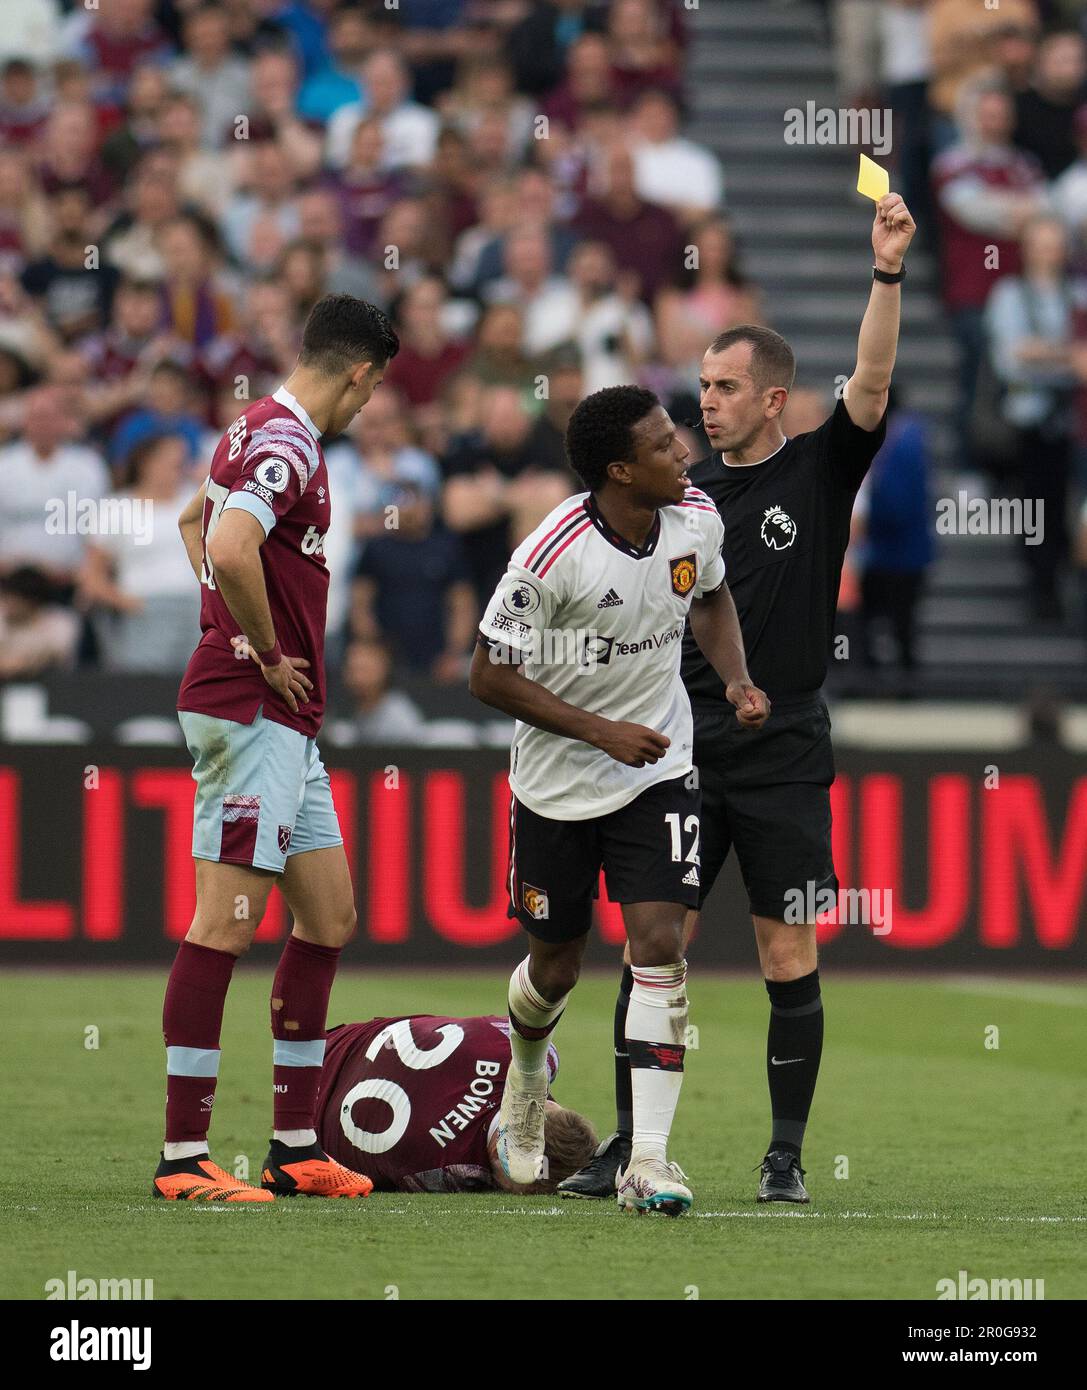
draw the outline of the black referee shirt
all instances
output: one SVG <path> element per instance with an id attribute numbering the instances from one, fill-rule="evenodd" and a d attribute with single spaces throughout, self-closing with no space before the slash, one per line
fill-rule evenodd
<path id="1" fill-rule="evenodd" d="M 778 452 L 759 464 L 729 467 L 717 452 L 688 470 L 693 483 L 713 499 L 723 519 L 726 577 L 738 612 L 752 681 L 773 699 L 818 690 L 825 681 L 842 567 L 855 495 L 886 433 L 886 417 L 870 433 L 854 425 L 840 399 L 832 415 L 816 430 L 786 440 Z M 714 704 L 724 699 L 724 687 L 693 639 L 688 624 L 683 643 L 682 678 L 694 705 Z"/>

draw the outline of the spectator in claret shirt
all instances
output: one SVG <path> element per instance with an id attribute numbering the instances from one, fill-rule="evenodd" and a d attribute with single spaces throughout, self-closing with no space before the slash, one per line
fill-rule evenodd
<path id="1" fill-rule="evenodd" d="M 24 58 L 15 57 L 7 60 L 0 71 L 0 142 L 9 147 L 20 147 L 32 144 L 43 130 L 49 113 L 50 105 L 49 97 L 40 85 L 34 65 Z"/>
<path id="2" fill-rule="evenodd" d="M 563 81 L 543 102 L 543 114 L 571 132 L 578 132 L 589 115 L 602 108 L 612 108 L 618 105 L 618 90 L 612 68 L 608 40 L 598 33 L 586 33 L 569 46 L 566 57 L 566 75 Z"/>
<path id="3" fill-rule="evenodd" d="M 75 49 L 94 75 L 95 100 L 99 103 L 122 105 L 134 69 L 146 60 L 164 61 L 173 54 L 166 36 L 155 18 L 156 0 L 113 0 L 87 10 L 83 28 L 76 30 Z"/>
<path id="4" fill-rule="evenodd" d="M 382 220 L 390 208 L 410 190 L 404 172 L 389 170 L 383 166 L 384 138 L 381 123 L 375 116 L 359 121 L 352 136 L 349 159 L 343 168 L 326 175 L 325 184 L 337 197 L 341 210 L 345 251 L 354 256 L 369 256 L 375 253 L 377 236 Z"/>
<path id="5" fill-rule="evenodd" d="M 1070 30 L 1050 34 L 1040 43 L 1033 83 L 1027 90 L 1017 94 L 1014 144 L 1036 156 L 1049 180 L 1057 178 L 1076 160 L 1078 152 L 1075 130 L 1075 112 L 1087 98 L 1087 43 L 1080 34 Z"/>
<path id="6" fill-rule="evenodd" d="M 983 313 L 988 294 L 999 276 L 1017 273 L 1020 263 L 1018 239 L 1026 222 L 1047 208 L 1047 191 L 1041 167 L 1032 156 L 1017 150 L 1010 141 L 1014 117 L 1013 101 L 1003 87 L 984 82 L 969 85 L 961 95 L 959 111 L 960 140 L 933 161 L 933 182 L 941 229 L 943 297 L 959 347 L 959 387 L 956 417 L 960 449 L 959 466 L 974 471 L 970 430 L 980 360 L 984 348 Z"/>
<path id="7" fill-rule="evenodd" d="M 447 298 L 444 285 L 438 277 L 427 276 L 410 287 L 402 297 L 395 321 L 401 343 L 400 351 L 390 364 L 385 377 L 386 384 L 401 392 L 411 406 L 428 405 L 438 398 L 446 380 L 458 371 L 471 352 L 471 345 L 452 336 L 448 330 L 446 318 Z"/>
<path id="8" fill-rule="evenodd" d="M 678 47 L 659 0 L 613 0 L 608 16 L 608 37 L 610 41 L 612 67 L 621 102 L 625 107 L 648 88 L 667 89 L 679 95 Z"/>
<path id="9" fill-rule="evenodd" d="M 599 197 L 586 203 L 574 223 L 574 230 L 583 238 L 606 242 L 610 247 L 620 268 L 633 271 L 639 276 L 639 295 L 650 305 L 659 289 L 673 280 L 682 264 L 682 238 L 679 225 L 670 210 L 642 200 L 636 191 L 633 155 L 623 143 L 615 143 L 608 152 L 604 174 L 604 190 Z"/>

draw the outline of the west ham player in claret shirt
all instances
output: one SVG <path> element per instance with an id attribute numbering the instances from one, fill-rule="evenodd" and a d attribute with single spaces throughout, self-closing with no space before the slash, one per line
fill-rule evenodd
<path id="1" fill-rule="evenodd" d="M 685 911 L 698 903 L 699 792 L 692 776 L 692 723 L 689 699 L 679 678 L 681 641 L 687 617 L 740 719 L 755 729 L 766 719 L 769 704 L 747 675 L 742 638 L 721 559 L 722 523 L 713 504 L 686 476 L 687 449 L 657 397 L 640 387 L 620 385 L 590 395 L 574 410 L 566 434 L 567 455 L 588 490 L 566 500 L 517 548 L 481 622 L 470 682 L 474 695 L 518 719 L 511 752 L 510 913 L 529 934 L 529 955 L 512 974 L 508 994 L 512 1057 L 501 1101 L 497 1153 L 507 1176 L 522 1184 L 538 1178 L 545 1149 L 547 1043 L 577 979 L 601 868 L 612 900 L 621 904 L 633 967 L 634 988 L 624 1030 L 633 1084 L 633 1148 L 616 1188 L 620 1208 L 678 1216 L 693 1202 L 682 1171 L 667 1159 L 667 1143 L 682 1081 L 687 1020 L 686 969 L 681 942 Z"/>
<path id="2" fill-rule="evenodd" d="M 181 534 L 202 590 L 201 640 L 187 667 L 178 696 L 179 717 L 194 764 L 196 788 L 193 841 L 198 906 L 171 972 L 162 1013 L 167 1060 L 166 1136 L 152 1195 L 173 1200 L 270 1201 L 275 1194 L 365 1197 L 372 1183 L 328 1157 L 316 1140 L 315 1112 L 324 1051 L 327 1003 L 341 948 L 356 926 L 352 885 L 329 783 L 316 744 L 325 704 L 323 653 L 328 574 L 323 549 L 332 504 L 320 438 L 340 434 L 369 399 L 400 344 L 382 311 L 346 294 L 320 300 L 309 314 L 296 367 L 281 389 L 245 408 L 217 445 L 208 478 L 180 518 Z M 237 1180 L 210 1160 L 207 1137 L 218 1072 L 221 1019 L 235 959 L 248 948 L 277 881 L 295 919 L 271 988 L 274 1097 L 273 1137 L 259 1188 Z"/>
<path id="3" fill-rule="evenodd" d="M 317 1128 L 323 1149 L 349 1169 L 364 1168 L 376 1190 L 449 1193 L 495 1189 L 546 1194 L 593 1155 L 598 1140 L 587 1118 L 557 1103 L 550 1095 L 560 1061 L 554 1045 L 546 1049 L 548 1096 L 545 1105 L 545 1143 L 546 1175 L 530 1184 L 516 1184 L 505 1174 L 497 1153 L 498 1106 L 511 1056 L 508 1019 L 495 1017 L 454 1018 L 420 1015 L 375 1019 L 330 1029 L 322 1073 Z"/>

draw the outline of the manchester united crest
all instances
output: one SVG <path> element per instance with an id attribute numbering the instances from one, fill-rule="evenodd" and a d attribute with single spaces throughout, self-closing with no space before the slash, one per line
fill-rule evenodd
<path id="1" fill-rule="evenodd" d="M 546 920 L 549 916 L 549 905 L 547 893 L 527 883 L 523 883 L 523 900 L 524 910 L 535 920 Z"/>
<path id="2" fill-rule="evenodd" d="M 695 586 L 697 575 L 697 556 L 693 553 L 669 560 L 672 588 L 674 593 L 682 598 L 687 596 Z"/>

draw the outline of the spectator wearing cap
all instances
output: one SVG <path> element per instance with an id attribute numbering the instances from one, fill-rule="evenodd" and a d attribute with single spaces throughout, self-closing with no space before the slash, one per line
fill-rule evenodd
<path id="1" fill-rule="evenodd" d="M 445 525 L 462 536 L 480 611 L 502 575 L 510 552 L 572 491 L 564 458 L 556 457 L 550 431 L 528 411 L 520 393 L 510 387 L 494 386 L 482 393 L 479 427 L 455 439 L 441 462 L 446 481 L 443 502 Z"/>
<path id="2" fill-rule="evenodd" d="M 350 711 L 347 717 L 331 721 L 329 732 L 331 741 L 338 746 L 379 745 L 411 746 L 426 743 L 426 726 L 422 713 L 408 695 L 392 687 L 392 659 L 387 645 L 377 638 L 359 638 L 349 644 L 344 658 L 342 679 L 344 692 Z"/>
<path id="3" fill-rule="evenodd" d="M 429 405 L 437 399 L 446 380 L 461 368 L 471 352 L 471 344 L 453 336 L 447 325 L 448 298 L 443 282 L 437 276 L 426 276 L 407 289 L 400 301 L 396 321 L 401 343 L 400 351 L 386 370 L 385 382 L 400 392 L 412 407 Z"/>
<path id="4" fill-rule="evenodd" d="M 117 526 L 89 539 L 80 576 L 79 590 L 82 604 L 98 611 L 99 647 L 107 670 L 170 675 L 182 671 L 200 639 L 199 592 L 178 529 L 178 520 L 193 491 L 188 472 L 189 448 L 183 436 L 166 434 L 149 436 L 131 450 L 116 501 L 130 504 L 128 513 L 118 508 L 116 515 L 134 519 L 130 527 Z"/>
<path id="5" fill-rule="evenodd" d="M 181 26 L 183 53 L 171 67 L 170 78 L 173 88 L 199 101 L 202 112 L 200 140 L 206 150 L 217 150 L 233 137 L 235 118 L 249 109 L 249 65 L 232 52 L 229 17 L 225 8 L 215 3 L 203 3 L 185 15 Z"/>
<path id="6" fill-rule="evenodd" d="M 392 507 L 391 525 L 366 543 L 356 574 L 355 624 L 358 635 L 386 640 L 401 668 L 430 675 L 439 685 L 464 681 L 479 615 L 461 538 L 438 522 L 433 498 L 409 483 L 398 490 Z"/>
<path id="7" fill-rule="evenodd" d="M 70 670 L 74 665 L 80 634 L 79 619 L 71 608 L 55 603 L 53 583 L 39 568 L 21 566 L 0 576 L 0 681 L 30 679 L 52 670 Z"/>
<path id="8" fill-rule="evenodd" d="M 669 208 L 686 223 L 719 208 L 724 194 L 722 164 L 710 150 L 680 134 L 680 113 L 677 101 L 670 92 L 650 89 L 638 95 L 631 112 L 636 193 L 645 201 Z"/>
<path id="9" fill-rule="evenodd" d="M 88 266 L 88 247 L 92 240 L 89 224 L 91 210 L 88 191 L 84 185 L 74 184 L 56 189 L 49 199 L 49 208 L 53 221 L 53 234 L 46 254 L 29 262 L 20 273 L 20 283 L 42 313 L 48 325 L 64 343 L 71 343 L 88 334 L 102 330 L 108 322 L 114 293 L 121 277 L 116 267 L 108 263 Z"/>
<path id="10" fill-rule="evenodd" d="M 629 149 L 619 142 L 608 149 L 603 174 L 604 187 L 601 196 L 586 203 L 574 222 L 574 229 L 582 238 L 605 242 L 609 245 L 621 269 L 633 271 L 638 276 L 640 297 L 649 305 L 662 287 L 673 280 L 681 265 L 683 241 L 678 223 L 669 210 L 646 201 L 638 195 L 635 185 L 634 159 Z"/>
<path id="11" fill-rule="evenodd" d="M 1049 34 L 1040 42 L 1033 81 L 1030 87 L 1016 96 L 1016 122 L 1013 140 L 1016 146 L 1033 154 L 1042 166 L 1049 181 L 1058 178 L 1076 160 L 1078 153 L 1074 115 L 1087 99 L 1087 42 L 1081 34 L 1067 30 Z"/>
<path id="12" fill-rule="evenodd" d="M 96 503 L 109 492 L 109 477 L 101 457 L 93 449 L 65 438 L 70 428 L 64 407 L 64 392 L 56 386 L 40 386 L 25 397 L 21 437 L 0 448 L 0 476 L 5 484 L 0 492 L 0 574 L 22 565 L 33 565 L 45 573 L 61 600 L 70 601 L 87 538 L 68 523 L 72 513 L 68 501 Z"/>
<path id="13" fill-rule="evenodd" d="M 983 318 L 985 302 L 996 278 L 1017 273 L 1020 265 L 1018 239 L 1025 224 L 1049 206 L 1043 172 L 1034 157 L 1017 150 L 1010 140 L 1015 110 L 1008 92 L 1001 85 L 981 81 L 963 89 L 959 109 L 960 140 L 937 157 L 933 166 L 934 191 L 940 224 L 943 298 L 959 348 L 959 387 L 956 411 L 961 467 L 973 469 L 970 427 L 984 338 Z"/>
<path id="14" fill-rule="evenodd" d="M 50 109 L 50 101 L 40 82 L 34 65 L 25 58 L 15 57 L 6 60 L 0 70 L 0 141 L 4 146 L 18 148 L 32 146 L 44 129 Z"/>
<path id="15" fill-rule="evenodd" d="M 384 137 L 383 162 L 387 169 L 427 167 L 433 158 L 440 123 L 435 111 L 412 100 L 410 71 L 396 52 L 388 48 L 375 51 L 364 62 L 360 75 L 360 84 L 366 94 L 366 102 L 352 103 L 339 109 L 328 122 L 325 158 L 330 167 L 342 169 L 349 161 L 354 130 L 363 115 L 373 115 L 380 121 Z"/>

